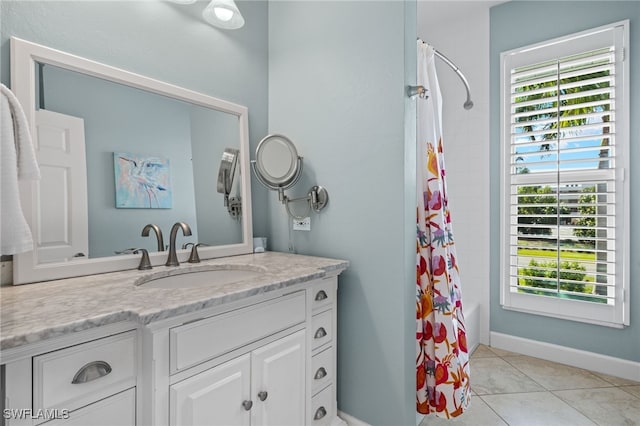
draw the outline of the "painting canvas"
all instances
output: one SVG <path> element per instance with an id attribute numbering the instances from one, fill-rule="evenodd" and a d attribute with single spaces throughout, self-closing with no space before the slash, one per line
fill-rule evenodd
<path id="1" fill-rule="evenodd" d="M 114 152 L 115 191 L 117 208 L 172 208 L 172 193 L 170 183 L 170 159 L 157 156 L 135 154 L 123 152 Z"/>

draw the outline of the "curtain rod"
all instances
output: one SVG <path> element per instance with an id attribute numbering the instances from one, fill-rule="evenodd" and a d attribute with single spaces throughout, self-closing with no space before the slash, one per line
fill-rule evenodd
<path id="1" fill-rule="evenodd" d="M 465 87 L 467 95 L 467 99 L 463 105 L 464 109 L 468 110 L 472 108 L 474 104 L 471 98 L 470 91 L 470 87 L 468 82 L 466 78 L 460 69 L 448 58 L 443 54 L 434 48 L 434 52 L 436 56 L 443 60 L 450 68 L 452 68 L 462 81 Z M 418 38 L 418 42 L 419 41 L 425 44 L 429 44 L 422 40 Z M 418 88 L 418 92 L 420 91 Z"/>

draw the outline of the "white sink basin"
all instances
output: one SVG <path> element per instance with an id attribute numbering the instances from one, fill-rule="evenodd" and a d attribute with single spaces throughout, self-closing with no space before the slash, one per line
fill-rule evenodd
<path id="1" fill-rule="evenodd" d="M 199 270 L 192 270 L 178 271 L 168 276 L 155 274 L 144 277 L 136 282 L 136 285 L 146 288 L 187 288 L 210 287 L 230 284 L 252 278 L 263 276 L 265 272 L 256 267 L 243 267 L 239 268 L 235 267 Z"/>

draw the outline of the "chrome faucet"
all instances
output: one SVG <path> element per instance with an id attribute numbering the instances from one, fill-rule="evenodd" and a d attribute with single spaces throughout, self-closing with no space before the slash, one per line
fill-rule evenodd
<path id="1" fill-rule="evenodd" d="M 157 241 L 157 251 L 165 251 L 163 236 L 162 232 L 158 225 L 152 224 L 147 224 L 143 229 L 141 235 L 141 236 L 146 237 L 148 237 L 151 229 L 153 229 L 156 235 Z"/>
<path id="2" fill-rule="evenodd" d="M 169 266 L 179 266 L 179 262 L 177 258 L 176 251 L 176 240 L 178 229 L 182 229 L 184 236 L 188 236 L 192 235 L 189 225 L 183 222 L 177 222 L 172 226 L 170 234 L 169 252 L 166 264 L 164 265 Z"/>

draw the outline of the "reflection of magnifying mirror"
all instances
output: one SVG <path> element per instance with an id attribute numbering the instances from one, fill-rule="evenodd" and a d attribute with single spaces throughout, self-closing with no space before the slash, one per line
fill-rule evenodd
<path id="1" fill-rule="evenodd" d="M 231 192 L 235 175 L 235 171 L 238 159 L 239 151 L 238 149 L 230 148 L 225 148 L 222 157 L 218 173 L 217 188 L 217 192 L 225 194 L 225 201 Z"/>
<path id="2" fill-rule="evenodd" d="M 226 206 L 230 215 L 238 220 L 241 214 L 241 201 L 239 197 L 228 197 L 231 193 L 236 173 L 236 169 L 239 153 L 239 149 L 229 148 L 225 148 L 222 157 L 218 173 L 217 188 L 217 192 L 224 194 L 224 206 Z"/>
<path id="3" fill-rule="evenodd" d="M 256 160 L 252 162 L 258 180 L 264 185 L 270 189 L 277 190 L 281 193 L 295 184 L 301 176 L 302 170 L 302 157 L 299 156 L 293 142 L 283 135 L 274 134 L 266 137 L 260 141 L 256 150 Z"/>

